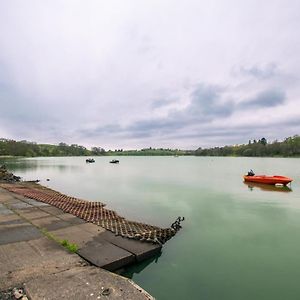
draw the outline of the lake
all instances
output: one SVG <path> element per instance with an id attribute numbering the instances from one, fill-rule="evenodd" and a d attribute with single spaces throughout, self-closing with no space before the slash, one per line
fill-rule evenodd
<path id="1" fill-rule="evenodd" d="M 87 164 L 84 157 L 54 158 L 0 159 L 0 164 L 5 163 L 10 170 L 28 180 L 40 179 L 42 184 L 67 194 L 89 200 L 105 202 L 107 206 L 128 219 L 141 221 L 160 226 L 167 227 L 179 216 L 185 217 L 181 231 L 172 239 L 165 244 L 161 255 L 150 260 L 126 269 L 124 275 L 128 276 L 159 300 L 168 299 L 251 300 L 300 299 L 300 159 L 288 158 L 238 158 L 216 157 L 94 157 L 95 163 Z M 284 175 L 294 178 L 290 189 L 249 186 L 243 182 L 242 177 L 251 168 L 258 174 Z M 119 159 L 121 164 L 109 164 L 110 159 Z"/>

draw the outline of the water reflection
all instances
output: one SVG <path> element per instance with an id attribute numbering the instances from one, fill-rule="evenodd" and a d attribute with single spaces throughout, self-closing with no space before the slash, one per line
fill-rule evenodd
<path id="1" fill-rule="evenodd" d="M 249 187 L 247 188 L 251 191 L 256 190 L 254 189 L 259 189 L 263 191 L 267 191 L 284 192 L 292 192 L 292 190 L 290 187 L 286 186 L 279 186 L 264 184 L 249 182 L 244 182 L 245 185 Z"/>
<path id="2" fill-rule="evenodd" d="M 133 266 L 125 268 L 124 272 L 122 272 L 122 275 L 130 279 L 132 279 L 135 274 L 139 274 L 141 272 L 152 263 L 158 263 L 159 257 L 161 256 L 162 252 L 160 252 L 155 256 L 137 264 L 136 264 Z"/>
<path id="3" fill-rule="evenodd" d="M 52 160 L 50 164 L 48 160 L 40 159 L 26 159 L 22 158 L 18 159 L 14 158 L 7 158 L 3 159 L 0 158 L 0 165 L 4 165 L 11 171 L 29 171 L 27 170 L 33 171 L 46 169 L 51 170 L 55 170 L 55 169 L 61 172 L 66 172 L 70 170 L 74 170 L 79 169 L 82 167 L 79 165 L 68 165 L 65 161 L 61 161 L 53 162 Z"/>

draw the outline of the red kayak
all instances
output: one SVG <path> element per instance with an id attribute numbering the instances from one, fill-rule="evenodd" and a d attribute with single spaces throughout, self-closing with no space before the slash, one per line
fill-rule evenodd
<path id="1" fill-rule="evenodd" d="M 273 185 L 278 184 L 286 185 L 292 181 L 294 179 L 292 179 L 288 177 L 276 175 L 275 176 L 257 175 L 250 176 L 246 175 L 244 177 L 244 181 L 247 182 L 253 182 L 258 183 L 269 184 Z"/>

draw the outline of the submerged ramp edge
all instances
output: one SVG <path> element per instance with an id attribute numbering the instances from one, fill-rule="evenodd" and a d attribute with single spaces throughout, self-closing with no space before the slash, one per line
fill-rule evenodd
<path id="1" fill-rule="evenodd" d="M 51 189 L 32 182 L 19 182 L 15 183 L 1 183 L 0 186 L 1 187 L 11 192 L 18 194 L 22 196 L 49 204 L 86 221 L 102 227 L 114 233 L 115 235 L 146 242 L 161 244 L 163 244 L 175 235 L 182 226 L 173 226 L 176 221 L 175 221 L 170 228 L 162 228 L 139 222 L 132 221 L 120 216 L 114 211 L 105 208 L 105 204 L 98 202 L 94 202 L 80 199 L 68 196 Z"/>

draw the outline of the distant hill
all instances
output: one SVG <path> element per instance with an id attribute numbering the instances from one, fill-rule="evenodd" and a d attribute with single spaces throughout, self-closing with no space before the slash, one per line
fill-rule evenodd
<path id="1" fill-rule="evenodd" d="M 283 142 L 275 141 L 271 142 L 273 143 L 268 143 L 266 139 L 264 138 L 259 139 L 258 141 L 254 140 L 253 141 L 249 140 L 248 144 L 221 147 L 217 147 L 206 149 L 199 148 L 195 151 L 195 155 L 200 156 L 234 156 L 257 157 L 300 157 L 300 138 L 297 134 L 296 136 L 286 138 Z"/>

